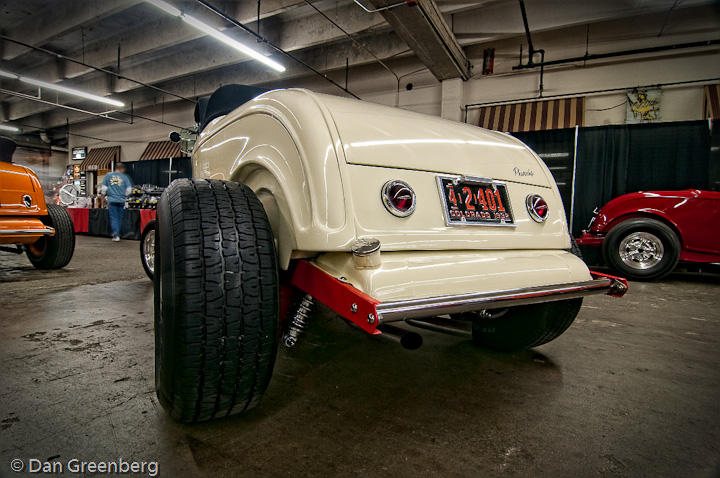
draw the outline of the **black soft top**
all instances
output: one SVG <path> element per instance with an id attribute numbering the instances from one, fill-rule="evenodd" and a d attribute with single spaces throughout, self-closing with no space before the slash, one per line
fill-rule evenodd
<path id="1" fill-rule="evenodd" d="M 12 162 L 13 154 L 16 148 L 16 143 L 11 139 L 0 135 L 0 161 L 8 162 Z"/>
<path id="2" fill-rule="evenodd" d="M 195 122 L 200 125 L 199 131 L 202 131 L 209 122 L 218 117 L 225 115 L 259 95 L 270 90 L 246 85 L 231 84 L 220 87 L 211 95 L 198 98 L 194 113 Z"/>

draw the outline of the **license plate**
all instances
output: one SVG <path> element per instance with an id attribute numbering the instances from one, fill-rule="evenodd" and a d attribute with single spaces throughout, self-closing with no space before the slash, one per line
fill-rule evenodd
<path id="1" fill-rule="evenodd" d="M 514 226 L 513 218 L 507 191 L 506 184 L 494 180 L 447 177 L 438 176 L 438 180 L 444 204 L 445 217 L 447 225 L 481 225 Z"/>

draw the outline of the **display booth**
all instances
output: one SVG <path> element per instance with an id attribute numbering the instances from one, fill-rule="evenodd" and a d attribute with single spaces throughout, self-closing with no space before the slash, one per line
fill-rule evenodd
<path id="1" fill-rule="evenodd" d="M 143 153 L 137 161 L 125 161 L 126 173 L 134 183 L 133 194 L 128 199 L 121 231 L 121 239 L 138 239 L 148 222 L 155 219 L 155 209 L 156 199 L 149 202 L 145 196 L 159 196 L 159 191 L 166 187 L 175 179 L 190 177 L 192 171 L 190 158 L 180 150 L 179 145 L 170 141 L 150 142 Z M 114 169 L 114 165 L 120 161 L 121 147 L 117 146 L 90 149 L 82 163 L 74 165 L 72 180 L 78 191 L 78 200 L 68 208 L 76 233 L 107 237 L 111 236 L 108 211 L 99 195 L 102 180 L 106 174 Z"/>

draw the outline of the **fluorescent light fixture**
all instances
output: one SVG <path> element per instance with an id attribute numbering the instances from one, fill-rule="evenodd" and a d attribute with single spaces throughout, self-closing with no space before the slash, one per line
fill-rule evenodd
<path id="1" fill-rule="evenodd" d="M 171 15 L 179 17 L 183 14 L 181 11 L 173 6 L 161 0 L 145 0 L 149 3 L 163 10 Z"/>
<path id="2" fill-rule="evenodd" d="M 13 73 L 1 70 L 0 71 L 0 77 L 12 79 L 18 80 L 19 76 Z"/>
<path id="3" fill-rule="evenodd" d="M 126 106 L 123 102 L 107 98 L 82 91 L 66 87 L 59 85 L 38 80 L 22 76 L 18 79 L 22 82 L 43 88 L 49 89 L 75 96 L 119 107 Z"/>
<path id="4" fill-rule="evenodd" d="M 214 28 L 191 16 L 187 15 L 171 5 L 161 0 L 145 0 L 149 3 L 174 16 L 178 16 L 185 22 L 195 28 L 225 44 L 247 55 L 279 72 L 285 71 L 285 67 L 261 53 L 243 44 Z"/>
<path id="5" fill-rule="evenodd" d="M 17 133 L 21 132 L 20 131 L 20 129 L 16 127 L 2 124 L 0 124 L 0 130 L 3 131 L 7 131 Z"/>
<path id="6" fill-rule="evenodd" d="M 13 79 L 42 88 L 48 89 L 79 97 L 98 102 L 120 107 L 126 106 L 123 102 L 118 101 L 71 88 L 23 76 L 13 73 L 1 70 L 0 71 L 0 77 Z"/>

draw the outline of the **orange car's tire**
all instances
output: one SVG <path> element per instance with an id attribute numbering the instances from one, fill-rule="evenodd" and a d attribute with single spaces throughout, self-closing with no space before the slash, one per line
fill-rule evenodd
<path id="1" fill-rule="evenodd" d="M 27 256 L 34 266 L 39 269 L 57 269 L 66 266 L 72 258 L 75 246 L 75 234 L 73 224 L 70 215 L 64 207 L 52 204 L 47 205 L 48 216 L 44 221 L 46 225 L 54 228 L 55 232 L 54 236 L 44 237 L 25 248 Z"/>
<path id="2" fill-rule="evenodd" d="M 279 341 L 279 280 L 273 235 L 264 208 L 251 189 L 243 185 L 219 180 L 181 179 L 173 182 L 161 196 L 157 210 L 154 281 L 155 297 L 155 380 L 157 396 L 172 418 L 181 422 L 192 423 L 244 412 L 257 405 L 271 378 Z"/>
<path id="3" fill-rule="evenodd" d="M 513 307 L 499 311 L 488 311 L 490 314 L 477 314 L 473 321 L 472 330 L 473 340 L 477 345 L 494 350 L 505 351 L 511 351 L 539 346 L 555 339 L 568 329 L 578 314 L 582 304 L 583 298 Z"/>

